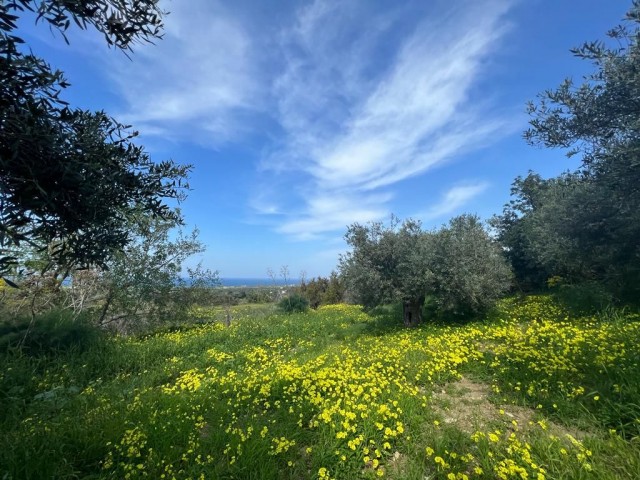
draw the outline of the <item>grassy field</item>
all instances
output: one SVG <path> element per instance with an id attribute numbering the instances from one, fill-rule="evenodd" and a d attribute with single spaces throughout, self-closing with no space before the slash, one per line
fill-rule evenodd
<path id="1" fill-rule="evenodd" d="M 355 306 L 337 305 L 298 315 L 257 314 L 258 310 L 235 311 L 231 328 L 216 322 L 139 338 L 112 338 L 85 350 L 35 358 L 6 353 L 0 375 L 0 479 L 101 478 L 349 479 L 354 478 L 436 479 L 498 478 L 545 479 L 640 479 L 640 315 L 615 313 L 594 317 L 573 317 L 545 296 L 506 300 L 483 322 L 451 326 L 428 324 L 410 331 L 397 327 L 398 313 L 389 308 L 368 316 Z"/>

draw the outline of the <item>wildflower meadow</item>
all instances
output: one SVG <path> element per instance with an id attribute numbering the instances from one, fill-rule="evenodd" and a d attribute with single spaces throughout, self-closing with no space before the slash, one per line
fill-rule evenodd
<path id="1" fill-rule="evenodd" d="M 390 478 L 395 479 L 486 479 L 640 478 L 640 353 L 640 315 L 622 312 L 574 317 L 547 296 L 505 300 L 483 321 L 457 325 L 430 323 L 411 330 L 397 327 L 397 313 L 391 306 L 367 314 L 358 306 L 332 305 L 297 315 L 241 313 L 229 327 L 215 321 L 141 337 L 111 337 L 86 349 L 36 357 L 13 353 L 4 354 L 0 385 L 0 469 L 4 478 L 302 479 Z"/>

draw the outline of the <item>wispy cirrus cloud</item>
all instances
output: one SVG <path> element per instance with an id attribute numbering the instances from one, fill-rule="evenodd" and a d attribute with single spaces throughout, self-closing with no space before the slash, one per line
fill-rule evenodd
<path id="1" fill-rule="evenodd" d="M 256 118 L 270 116 L 275 128 L 267 133 L 267 144 L 253 147 L 264 152 L 259 160 L 260 174 L 247 201 L 254 222 L 270 224 L 276 232 L 297 239 L 309 239 L 343 230 L 349 223 L 382 219 L 390 214 L 394 199 L 401 198 L 400 183 L 490 143 L 505 133 L 505 120 L 474 90 L 487 72 L 487 62 L 507 29 L 504 18 L 514 0 L 465 0 L 449 5 L 443 2 L 402 2 L 396 5 L 363 1 L 316 0 L 305 3 L 295 12 L 274 16 L 272 24 L 251 24 L 235 10 L 217 1 L 195 0 L 191 2 L 171 2 L 164 40 L 149 48 L 137 47 L 134 63 L 119 56 L 111 63 L 111 75 L 124 102 L 123 121 L 129 122 L 148 135 L 216 144 L 241 141 L 264 126 Z"/>
<path id="2" fill-rule="evenodd" d="M 318 0 L 299 12 L 295 26 L 282 32 L 282 44 L 285 54 L 285 69 L 275 83 L 278 119 L 286 134 L 280 147 L 264 158 L 263 168 L 279 172 L 298 168 L 306 177 L 301 201 L 304 205 L 278 225 L 278 231 L 299 238 L 311 238 L 319 234 L 344 228 L 348 223 L 380 219 L 389 214 L 391 192 L 398 183 L 490 142 L 499 136 L 506 122 L 487 105 L 471 98 L 472 90 L 484 73 L 483 65 L 505 32 L 504 17 L 511 3 L 505 0 L 459 3 L 451 9 L 426 11 L 417 19 L 413 10 L 372 11 L 365 3 Z M 446 202 L 458 208 L 487 186 L 453 187 Z M 428 215 L 444 215 L 447 207 L 436 204 Z M 363 14 L 369 21 L 361 22 Z M 387 62 L 380 65 L 381 56 Z"/>
<path id="3" fill-rule="evenodd" d="M 309 198 L 304 213 L 296 219 L 286 221 L 277 228 L 278 232 L 289 235 L 299 240 L 307 240 L 317 238 L 319 234 L 341 230 L 347 225 L 355 221 L 367 222 L 376 220 L 388 214 L 387 210 L 384 206 L 391 198 L 390 194 L 372 195 L 350 195 L 344 192 L 339 194 L 325 195 L 316 194 Z"/>
<path id="4" fill-rule="evenodd" d="M 469 203 L 470 201 L 486 191 L 489 186 L 488 182 L 473 183 L 458 185 L 451 188 L 444 194 L 439 202 L 428 209 L 424 212 L 417 215 L 418 218 L 429 220 L 437 219 L 453 213 L 457 211 L 462 207 Z"/>
<path id="5" fill-rule="evenodd" d="M 165 6 L 171 11 L 167 18 L 163 39 L 156 44 L 136 47 L 134 61 L 129 61 L 120 55 L 111 59 L 110 74 L 125 103 L 125 110 L 118 117 L 135 125 L 146 134 L 188 140 L 198 139 L 215 144 L 238 139 L 244 130 L 242 117 L 255 109 L 259 99 L 259 84 L 256 80 L 256 65 L 251 37 L 242 22 L 216 1 L 195 0 L 188 2 L 173 2 Z"/>

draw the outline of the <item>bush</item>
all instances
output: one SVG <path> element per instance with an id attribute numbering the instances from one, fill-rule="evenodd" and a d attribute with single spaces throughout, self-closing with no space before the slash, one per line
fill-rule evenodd
<path id="1" fill-rule="evenodd" d="M 309 301 L 301 295 L 297 294 L 293 294 L 283 299 L 279 302 L 278 307 L 286 313 L 293 313 L 304 312 L 308 310 L 309 306 Z"/>
<path id="2" fill-rule="evenodd" d="M 597 282 L 584 282 L 577 284 L 560 284 L 555 290 L 555 295 L 558 301 L 577 314 L 590 314 L 602 311 L 609 307 L 615 303 L 614 297 L 608 291 L 605 286 Z"/>
<path id="3" fill-rule="evenodd" d="M 345 285 L 343 279 L 340 278 L 336 272 L 332 272 L 329 278 L 321 277 L 313 278 L 307 282 L 303 281 L 299 288 L 299 292 L 308 299 L 311 308 L 316 309 L 322 305 L 336 304 L 344 302 L 345 292 Z"/>
<path id="4" fill-rule="evenodd" d="M 0 351 L 6 351 L 10 349 L 17 348 L 32 355 L 75 348 L 83 350 L 100 339 L 101 333 L 95 326 L 91 324 L 85 315 L 75 319 L 71 311 L 55 309 L 36 316 L 32 321 L 31 317 L 25 316 L 18 317 L 13 320 L 0 323 Z"/>

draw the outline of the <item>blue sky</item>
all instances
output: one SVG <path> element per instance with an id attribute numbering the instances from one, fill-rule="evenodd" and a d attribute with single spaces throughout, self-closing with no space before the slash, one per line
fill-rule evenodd
<path id="1" fill-rule="evenodd" d="M 546 151 L 526 145 L 521 136 L 528 123 L 524 105 L 542 91 L 556 86 L 567 76 L 577 80 L 590 71 L 589 63 L 573 58 L 568 50 L 587 40 L 604 39 L 604 33 L 619 22 L 631 3 L 623 0 L 556 0 L 340 1 L 177 0 L 166 2 L 165 37 L 154 45 L 138 45 L 130 59 L 106 46 L 98 34 L 71 31 L 69 45 L 43 25 L 33 26 L 33 19 L 24 19 L 22 33 L 34 52 L 65 72 L 71 86 L 63 96 L 75 106 L 103 110 L 140 131 L 140 141 L 154 158 L 194 164 L 189 197 L 181 206 L 190 228 L 197 226 L 208 251 L 197 260 L 226 277 L 265 277 L 268 268 L 278 271 L 285 264 L 294 277 L 304 271 L 307 277 L 329 274 L 346 248 L 342 238 L 349 223 L 388 220 L 391 214 L 421 219 L 426 228 L 439 226 L 453 216 L 467 211 L 487 219 L 508 201 L 511 181 L 531 169 L 549 177 L 577 165 L 560 151 Z"/>

